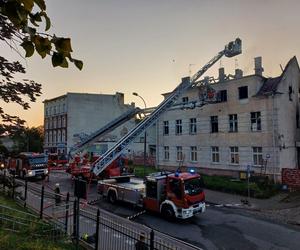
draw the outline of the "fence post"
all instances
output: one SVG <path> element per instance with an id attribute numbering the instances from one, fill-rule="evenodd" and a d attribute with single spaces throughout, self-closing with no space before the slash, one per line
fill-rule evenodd
<path id="1" fill-rule="evenodd" d="M 150 233 L 150 250 L 154 250 L 154 233 L 153 228 Z"/>
<path id="2" fill-rule="evenodd" d="M 67 235 L 68 233 L 68 227 L 69 213 L 69 192 L 67 193 L 66 202 L 66 210 L 65 225 L 65 231 Z"/>
<path id="3" fill-rule="evenodd" d="M 77 218 L 76 220 L 77 211 L 76 213 L 77 203 L 76 205 L 77 200 L 75 198 L 73 205 L 73 236 L 76 237 L 76 224 Z"/>
<path id="4" fill-rule="evenodd" d="M 26 207 L 27 197 L 27 196 L 28 182 L 26 178 L 25 181 L 25 188 L 24 201 L 25 199 L 24 203 L 24 207 Z"/>
<path id="5" fill-rule="evenodd" d="M 13 175 L 12 178 L 12 199 L 14 199 L 15 195 L 15 175 Z"/>
<path id="6" fill-rule="evenodd" d="M 95 245 L 95 250 L 98 250 L 99 238 L 99 232 L 100 216 L 100 211 L 98 208 L 97 213 L 97 217 L 96 226 L 96 230 Z"/>
<path id="7" fill-rule="evenodd" d="M 44 203 L 43 205 L 44 201 L 44 186 L 42 186 L 41 197 L 40 212 L 40 219 L 44 218 L 43 217 L 43 207 Z"/>
<path id="8" fill-rule="evenodd" d="M 76 250 L 78 250 L 79 242 L 79 231 L 80 215 L 80 199 L 81 198 L 77 197 L 76 210 L 76 214 L 77 212 L 76 217 Z"/>

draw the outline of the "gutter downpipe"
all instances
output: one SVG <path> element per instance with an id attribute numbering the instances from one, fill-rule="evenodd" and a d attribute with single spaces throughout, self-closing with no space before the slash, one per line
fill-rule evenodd
<path id="1" fill-rule="evenodd" d="M 273 91 L 272 96 L 272 141 L 274 161 L 273 162 L 273 179 L 274 183 L 276 183 L 275 170 L 276 165 L 277 161 L 277 154 L 275 146 L 276 141 L 275 140 L 275 128 L 274 113 L 275 97 L 274 99 L 275 95 L 275 94 Z"/>

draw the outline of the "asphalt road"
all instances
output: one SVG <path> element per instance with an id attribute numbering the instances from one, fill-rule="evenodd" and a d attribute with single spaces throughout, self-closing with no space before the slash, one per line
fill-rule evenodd
<path id="1" fill-rule="evenodd" d="M 200 214 L 189 220 L 185 221 L 176 221 L 172 223 L 166 221 L 158 215 L 147 213 L 141 215 L 134 219 L 135 221 L 193 244 L 205 249 L 242 249 L 246 250 L 261 249 L 270 249 L 275 250 L 292 249 L 296 250 L 300 249 L 300 227 L 294 227 L 273 222 L 262 219 L 255 215 L 250 214 L 242 209 L 230 208 L 222 208 L 209 206 L 204 214 Z M 112 205 L 104 200 L 100 200 L 95 205 L 121 216 L 126 217 L 136 214 L 140 211 L 134 208 L 130 205 L 124 204 Z M 54 186 L 55 183 L 60 183 L 62 192 L 73 192 L 72 183 L 70 177 L 64 174 L 57 173 L 53 173 L 50 177 L 49 187 Z M 96 184 L 90 184 L 90 194 L 87 200 L 93 200 L 97 198 L 96 188 Z"/>

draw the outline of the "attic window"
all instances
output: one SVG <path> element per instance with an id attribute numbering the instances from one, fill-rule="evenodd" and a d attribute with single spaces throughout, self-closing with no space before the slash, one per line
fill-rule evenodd
<path id="1" fill-rule="evenodd" d="M 188 101 L 188 97 L 183 97 L 182 100 L 183 104 L 187 104 L 189 100 Z"/>
<path id="2" fill-rule="evenodd" d="M 243 86 L 238 88 L 239 92 L 239 99 L 247 99 L 248 97 L 248 86 Z"/>

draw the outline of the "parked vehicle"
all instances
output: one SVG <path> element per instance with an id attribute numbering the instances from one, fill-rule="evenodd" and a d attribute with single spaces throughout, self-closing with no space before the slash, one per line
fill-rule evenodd
<path id="1" fill-rule="evenodd" d="M 102 180 L 98 182 L 98 193 L 107 198 L 109 202 L 114 203 L 117 201 L 124 201 L 144 208 L 148 210 L 160 213 L 167 219 L 170 220 L 176 218 L 186 219 L 192 217 L 196 214 L 205 212 L 205 195 L 202 188 L 202 183 L 201 176 L 192 171 L 190 172 L 184 172 L 168 173 L 164 172 L 154 173 L 146 177 L 144 181 L 136 178 L 110 179 Z"/>
<path id="2" fill-rule="evenodd" d="M 47 155 L 38 153 L 26 152 L 24 152 L 15 157 L 10 157 L 7 162 L 7 167 L 9 171 L 10 172 L 22 178 L 33 177 L 41 177 L 43 180 L 48 174 L 48 159 Z"/>
<path id="3" fill-rule="evenodd" d="M 68 160 L 66 156 L 65 155 L 61 155 L 56 153 L 52 153 L 48 155 L 48 167 L 51 168 L 62 168 L 67 167 L 68 163 Z"/>

